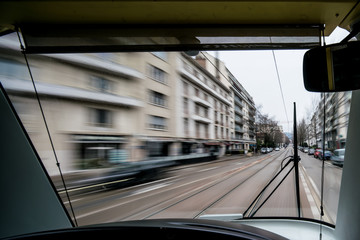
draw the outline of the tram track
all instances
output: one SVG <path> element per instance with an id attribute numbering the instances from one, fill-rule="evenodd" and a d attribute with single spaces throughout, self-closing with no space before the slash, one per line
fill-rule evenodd
<path id="1" fill-rule="evenodd" d="M 264 168 L 270 164 L 274 161 L 274 155 L 264 155 L 264 157 L 254 162 L 250 163 L 246 165 L 230 171 L 226 172 L 227 176 L 219 179 L 220 180 L 214 180 L 206 184 L 194 189 L 190 192 L 188 192 L 181 194 L 175 202 L 174 199 L 167 199 L 161 202 L 159 202 L 148 208 L 121 219 L 122 220 L 136 219 L 140 216 L 145 212 L 149 212 L 150 209 L 154 209 L 162 205 L 166 205 L 159 209 L 152 212 L 146 215 L 141 217 L 141 219 L 145 219 L 150 218 L 160 213 L 165 211 L 170 208 L 189 200 L 195 196 L 216 186 L 226 181 L 235 176 L 242 171 L 259 163 L 266 160 L 272 160 L 267 162 L 263 167 L 256 171 L 251 173 L 250 176 L 246 178 L 231 189 L 210 203 L 193 216 L 193 218 L 197 218 L 197 217 L 223 199 L 238 188 L 247 181 L 254 177 L 258 173 Z M 280 153 L 277 157 L 276 155 L 276 160 L 280 158 L 288 152 L 288 151 Z M 275 174 L 278 170 L 277 168 L 274 171 Z M 221 173 L 222 176 L 225 173 Z"/>
<path id="2" fill-rule="evenodd" d="M 67 192 L 73 194 L 75 193 L 80 195 L 85 194 L 90 194 L 94 192 L 104 191 L 108 190 L 109 186 L 110 186 L 128 181 L 132 179 L 130 176 L 129 178 L 127 178 L 111 181 L 105 181 L 101 183 L 85 185 L 84 186 L 74 187 L 67 188 Z M 176 171 L 202 165 L 210 165 L 217 162 L 229 161 L 239 159 L 243 159 L 247 157 L 240 155 L 233 155 L 227 156 L 229 155 L 225 156 L 220 159 L 209 161 L 207 161 L 195 164 L 187 164 L 181 165 L 174 167 L 168 169 L 168 172 Z M 62 195 L 66 194 L 66 192 L 64 188 L 60 188 L 57 190 L 58 194 Z M 256 156 L 251 156 L 254 157 Z"/>
<path id="3" fill-rule="evenodd" d="M 263 169 L 259 169 L 255 174 L 251 175 L 243 181 L 234 187 L 229 191 L 228 191 L 222 195 L 216 200 L 211 203 L 196 215 L 194 218 L 196 218 L 203 214 L 204 212 L 212 207 L 218 203 L 223 199 L 233 192 L 241 186 L 252 178 L 256 177 L 256 175 Z M 278 156 L 277 155 L 276 159 L 281 158 L 283 158 L 282 155 L 286 155 L 287 154 L 287 150 L 286 152 L 284 152 Z M 273 173 L 274 176 L 278 171 L 276 168 Z M 264 168 L 271 163 L 270 161 L 269 163 L 264 166 Z M 263 195 L 264 194 L 262 194 L 258 201 L 260 201 L 260 200 Z M 267 184 L 267 182 L 261 187 L 261 188 Z"/>

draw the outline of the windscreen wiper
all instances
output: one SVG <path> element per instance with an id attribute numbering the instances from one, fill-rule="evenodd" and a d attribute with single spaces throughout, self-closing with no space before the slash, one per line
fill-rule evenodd
<path id="1" fill-rule="evenodd" d="M 298 162 L 300 161 L 300 157 L 298 155 L 297 137 L 296 110 L 296 104 L 294 101 L 294 139 L 293 143 L 294 145 L 294 155 L 286 157 L 282 162 L 280 171 L 276 174 L 260 192 L 251 203 L 249 207 L 245 211 L 243 214 L 243 218 L 249 218 L 254 217 L 258 210 L 262 207 L 278 188 L 283 182 L 291 172 L 294 168 L 295 172 L 295 184 L 297 212 L 298 217 L 301 218 L 301 205 L 300 198 L 299 177 L 299 173 Z M 292 161 L 293 165 L 290 169 L 281 180 L 267 197 L 258 207 L 256 206 L 263 194 L 268 189 L 271 184 L 283 171 Z M 284 161 L 288 158 L 290 158 L 283 167 L 282 165 Z"/>

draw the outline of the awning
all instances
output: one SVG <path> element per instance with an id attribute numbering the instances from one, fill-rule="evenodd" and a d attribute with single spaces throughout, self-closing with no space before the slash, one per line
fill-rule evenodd
<path id="1" fill-rule="evenodd" d="M 80 143 L 126 143 L 127 141 L 126 137 L 120 136 L 116 136 L 98 135 L 72 135 L 71 138 L 72 138 L 71 142 Z"/>
<path id="2" fill-rule="evenodd" d="M 203 145 L 213 146 L 217 146 L 222 145 L 222 142 L 207 142 L 202 144 L 205 144 Z"/>

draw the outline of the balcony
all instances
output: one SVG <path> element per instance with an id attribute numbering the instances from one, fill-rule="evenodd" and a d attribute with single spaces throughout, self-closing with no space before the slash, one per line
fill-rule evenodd
<path id="1" fill-rule="evenodd" d="M 241 110 L 237 108 L 235 108 L 235 113 L 239 114 L 239 115 L 243 116 L 243 114 L 242 110 Z"/>
<path id="2" fill-rule="evenodd" d="M 207 117 L 194 114 L 192 117 L 193 120 L 196 121 L 208 124 L 212 123 L 213 122 L 209 119 Z"/>
<path id="3" fill-rule="evenodd" d="M 46 55 L 46 56 L 75 64 L 93 69 L 96 69 L 107 72 L 126 77 L 127 78 L 131 78 L 144 79 L 144 75 L 138 71 L 129 67 L 118 64 L 112 62 L 108 62 L 104 63 L 105 62 L 101 60 L 84 54 L 52 54 L 50 55 Z"/>
<path id="4" fill-rule="evenodd" d="M 255 132 L 250 130 L 249 129 L 248 133 L 250 136 L 254 136 L 255 134 Z"/>
<path id="5" fill-rule="evenodd" d="M 183 68 L 180 69 L 180 74 L 184 77 L 189 80 L 195 84 L 199 86 L 207 92 L 214 96 L 215 96 L 219 99 L 221 99 L 221 101 L 230 106 L 232 105 L 230 101 L 217 92 L 207 85 L 205 85 L 202 81 L 197 78 L 192 74 L 187 71 Z"/>
<path id="6" fill-rule="evenodd" d="M 251 116 L 248 117 L 250 121 L 255 122 L 255 117 Z"/>
<path id="7" fill-rule="evenodd" d="M 244 122 L 242 118 L 238 116 L 235 116 L 235 122 L 240 124 L 244 124 L 242 123 Z"/>
<path id="8" fill-rule="evenodd" d="M 244 107 L 244 106 L 241 100 L 240 100 L 236 98 L 235 99 L 235 104 L 236 104 L 240 107 Z"/>
<path id="9" fill-rule="evenodd" d="M 241 127 L 235 126 L 235 132 L 244 133 L 244 131 Z"/>
<path id="10" fill-rule="evenodd" d="M 76 100 L 101 104 L 114 105 L 118 106 L 133 107 L 143 107 L 143 102 L 137 99 L 130 97 L 112 94 L 92 91 L 85 89 L 78 88 L 65 86 L 54 84 L 38 82 L 36 85 L 38 94 L 47 96 L 52 97 L 56 97 L 65 99 Z M 2 83 L 6 89 L 10 91 L 17 92 L 28 93 L 33 94 L 33 86 L 31 81 L 3 79 Z"/>
<path id="11" fill-rule="evenodd" d="M 211 107 L 211 105 L 208 101 L 204 100 L 199 97 L 195 96 L 192 96 L 192 100 L 195 102 L 200 104 L 206 107 Z"/>

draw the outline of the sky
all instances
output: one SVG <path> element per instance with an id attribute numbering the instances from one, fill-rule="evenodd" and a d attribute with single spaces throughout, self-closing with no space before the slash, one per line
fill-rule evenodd
<path id="1" fill-rule="evenodd" d="M 296 103 L 297 117 L 297 122 L 304 118 L 309 121 L 321 93 L 310 93 L 305 90 L 303 82 L 302 66 L 303 56 L 307 50 L 278 50 L 274 51 L 276 61 L 276 65 L 274 60 L 273 51 L 269 50 L 263 51 L 223 51 L 219 52 L 219 57 L 225 64 L 230 71 L 244 87 L 253 98 L 256 106 L 262 114 L 267 114 L 280 124 L 285 132 L 292 132 L 293 127 L 294 103 Z M 340 42 L 347 34 L 346 30 L 336 29 L 330 37 L 325 40 L 327 44 Z M 283 102 L 279 82 L 276 69 L 277 64 L 280 81 L 285 103 L 285 108 Z"/>

